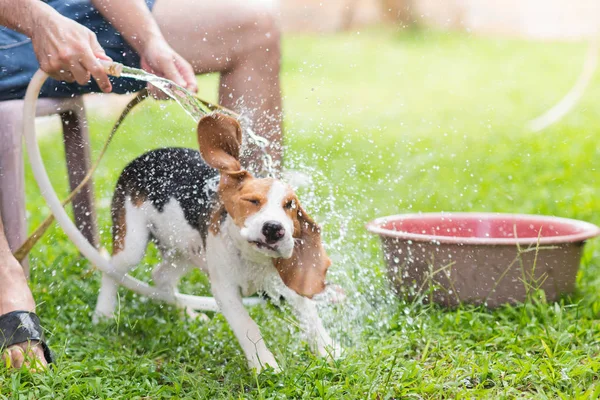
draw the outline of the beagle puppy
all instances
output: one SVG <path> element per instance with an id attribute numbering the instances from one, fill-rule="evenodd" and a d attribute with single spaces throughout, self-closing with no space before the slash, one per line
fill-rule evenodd
<path id="1" fill-rule="evenodd" d="M 259 371 L 267 365 L 279 371 L 276 360 L 265 344 L 258 326 L 250 317 L 242 302 L 242 297 L 261 292 L 273 299 L 285 299 L 291 307 L 313 351 L 323 356 L 339 356 L 340 349 L 324 328 L 312 297 L 325 291 L 325 275 L 331 263 L 322 245 L 319 227 L 304 210 L 292 188 L 279 180 L 270 178 L 258 179 L 242 168 L 239 160 L 242 132 L 237 120 L 221 114 L 211 114 L 200 119 L 197 131 L 200 151 L 180 148 L 168 148 L 151 151 L 134 160 L 123 171 L 117 183 L 112 205 L 113 233 L 113 252 L 111 263 L 118 272 L 125 273 L 141 262 L 150 239 L 154 240 L 162 254 L 162 261 L 152 272 L 154 282 L 159 287 L 175 293 L 180 278 L 193 267 L 200 268 L 208 275 L 215 300 L 238 340 L 251 368 Z M 113 315 L 116 306 L 118 283 L 104 275 L 95 311 L 95 320 Z"/>

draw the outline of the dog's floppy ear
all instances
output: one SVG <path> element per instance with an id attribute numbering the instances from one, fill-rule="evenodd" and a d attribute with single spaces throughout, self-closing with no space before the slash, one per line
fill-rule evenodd
<path id="1" fill-rule="evenodd" d="M 241 171 L 241 166 L 239 161 L 240 151 L 242 140 L 242 131 L 240 125 L 234 118 L 218 113 L 214 113 L 202 117 L 198 123 L 197 132 L 200 151 L 202 157 L 208 165 L 218 170 L 223 173 L 234 174 Z"/>
<path id="2" fill-rule="evenodd" d="M 250 173 L 242 168 L 239 160 L 242 141 L 242 131 L 237 119 L 218 113 L 214 113 L 204 116 L 198 123 L 197 132 L 200 151 L 202 157 L 207 164 L 220 171 L 220 180 L 218 190 L 221 208 L 213 216 L 211 230 L 216 233 L 220 224 L 222 213 L 226 212 L 234 216 L 235 204 L 232 200 L 236 192 L 247 178 L 251 177 Z"/>
<path id="3" fill-rule="evenodd" d="M 298 202 L 294 221 L 295 229 L 294 233 L 295 243 L 293 254 L 289 259 L 278 258 L 273 261 L 275 266 L 286 286 L 303 296 L 311 298 L 325 289 L 325 279 L 327 271 L 331 263 L 322 244 L 320 228 L 304 210 Z"/>

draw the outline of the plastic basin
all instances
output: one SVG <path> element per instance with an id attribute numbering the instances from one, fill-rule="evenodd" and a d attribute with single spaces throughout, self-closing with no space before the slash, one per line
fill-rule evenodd
<path id="1" fill-rule="evenodd" d="M 491 308 L 507 303 L 523 302 L 534 290 L 543 289 L 548 301 L 555 301 L 562 295 L 573 292 L 585 240 L 600 235 L 600 228 L 590 223 L 569 219 L 547 216 L 488 213 L 424 213 L 398 215 L 379 218 L 366 224 L 369 231 L 380 236 L 389 277 L 396 292 L 412 299 L 419 298 L 452 307 L 461 303 L 484 304 Z"/>

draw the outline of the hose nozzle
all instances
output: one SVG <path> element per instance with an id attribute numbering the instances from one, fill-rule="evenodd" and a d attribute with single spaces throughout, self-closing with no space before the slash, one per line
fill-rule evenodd
<path id="1" fill-rule="evenodd" d="M 112 61 L 103 60 L 99 60 L 99 61 L 102 65 L 103 66 L 105 71 L 108 75 L 116 77 L 120 77 L 123 69 L 123 65 L 120 63 Z"/>

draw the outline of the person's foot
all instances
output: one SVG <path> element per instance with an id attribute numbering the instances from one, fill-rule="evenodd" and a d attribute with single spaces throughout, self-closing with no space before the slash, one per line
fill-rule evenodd
<path id="1" fill-rule="evenodd" d="M 0 316 L 13 311 L 35 311 L 35 303 L 27 282 L 24 272 L 21 266 L 11 253 L 4 252 L 0 252 Z M 34 369 L 37 367 L 45 368 L 47 364 L 42 347 L 38 342 L 32 341 L 15 344 L 2 351 L 1 358 L 6 365 L 16 368 L 20 368 L 25 365 Z"/>

